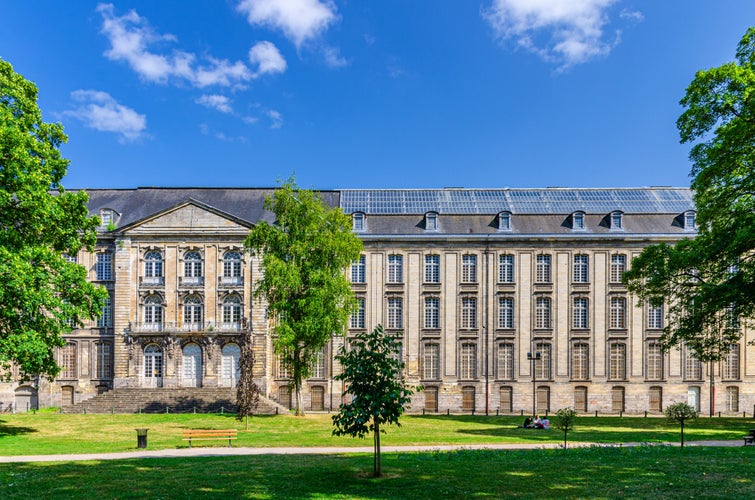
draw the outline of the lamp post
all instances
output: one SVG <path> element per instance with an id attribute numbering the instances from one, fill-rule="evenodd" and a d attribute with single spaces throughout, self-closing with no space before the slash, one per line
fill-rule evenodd
<path id="1" fill-rule="evenodd" d="M 533 418 L 536 414 L 536 383 L 535 366 L 535 362 L 541 359 L 541 353 L 538 351 L 533 354 L 532 352 L 527 352 L 527 359 L 531 361 L 533 390 L 532 393 L 532 412 Z"/>

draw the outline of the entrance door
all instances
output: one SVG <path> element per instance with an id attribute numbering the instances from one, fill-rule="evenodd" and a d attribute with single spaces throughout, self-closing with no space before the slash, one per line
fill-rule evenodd
<path id="1" fill-rule="evenodd" d="M 222 349 L 221 355 L 222 359 L 221 373 L 222 375 L 222 385 L 225 387 L 235 387 L 239 378 L 239 365 L 240 349 L 237 344 L 226 344 Z"/>
<path id="2" fill-rule="evenodd" d="M 311 388 L 311 410 L 316 411 L 324 411 L 324 388 L 321 386 L 315 386 Z"/>
<path id="3" fill-rule="evenodd" d="M 74 388 L 71 386 L 64 386 L 60 389 L 62 389 L 62 395 L 61 406 L 64 407 L 72 406 L 74 403 Z"/>
<path id="4" fill-rule="evenodd" d="M 688 404 L 696 410 L 699 411 L 700 409 L 700 387 L 690 387 L 688 390 Z"/>
<path id="5" fill-rule="evenodd" d="M 182 385 L 185 387 L 201 387 L 202 375 L 202 352 L 200 347 L 196 344 L 188 344 L 183 349 L 183 354 L 182 358 L 183 362 L 183 381 Z"/>
<path id="6" fill-rule="evenodd" d="M 38 409 L 38 395 L 37 390 L 29 386 L 20 386 L 15 391 L 15 412 L 26 412 Z"/>
<path id="7" fill-rule="evenodd" d="M 423 391 L 425 396 L 425 410 L 429 412 L 438 412 L 438 391 L 437 387 L 428 387 Z"/>
<path id="8" fill-rule="evenodd" d="M 162 387 L 163 367 L 163 353 L 161 348 L 154 344 L 150 344 L 144 350 L 144 374 L 143 383 L 145 387 Z"/>

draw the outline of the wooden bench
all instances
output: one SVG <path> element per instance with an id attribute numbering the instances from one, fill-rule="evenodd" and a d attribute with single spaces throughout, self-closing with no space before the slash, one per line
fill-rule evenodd
<path id="1" fill-rule="evenodd" d="M 193 439 L 194 441 L 202 440 L 228 440 L 228 447 L 232 446 L 231 441 L 237 439 L 237 429 L 231 429 L 220 430 L 210 429 L 191 429 L 183 431 L 183 440 L 188 440 L 188 447 L 191 448 Z"/>
<path id="2" fill-rule="evenodd" d="M 744 446 L 746 446 L 749 444 L 755 444 L 755 429 L 751 429 L 749 432 L 749 435 L 743 436 L 744 442 Z"/>

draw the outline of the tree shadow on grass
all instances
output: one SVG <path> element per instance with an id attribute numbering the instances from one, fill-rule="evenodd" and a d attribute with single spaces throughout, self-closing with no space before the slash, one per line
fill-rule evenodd
<path id="1" fill-rule="evenodd" d="M 38 432 L 36 429 L 27 427 L 16 426 L 8 425 L 5 420 L 0 420 L 0 437 L 21 435 L 22 434 L 29 434 L 33 433 Z"/>

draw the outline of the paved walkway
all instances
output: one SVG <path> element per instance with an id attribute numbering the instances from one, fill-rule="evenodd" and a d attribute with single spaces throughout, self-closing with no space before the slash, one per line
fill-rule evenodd
<path id="1" fill-rule="evenodd" d="M 192 448 L 129 451 L 125 452 L 45 455 L 0 456 L 0 463 L 72 461 L 101 460 L 112 460 L 142 458 L 168 458 L 257 455 L 325 454 L 372 453 L 373 447 L 294 447 L 266 448 L 238 447 L 234 448 L 222 447 L 196 447 Z M 512 444 L 452 445 L 417 446 L 382 446 L 382 452 L 449 451 L 467 449 L 509 450 L 542 449 L 560 448 L 559 443 L 516 443 Z M 730 440 L 726 441 L 700 441 L 686 442 L 687 446 L 742 446 L 742 440 Z M 645 443 L 604 444 L 588 443 L 570 443 L 568 447 L 613 446 L 637 446 Z M 679 443 L 663 443 L 663 445 L 679 446 Z"/>

